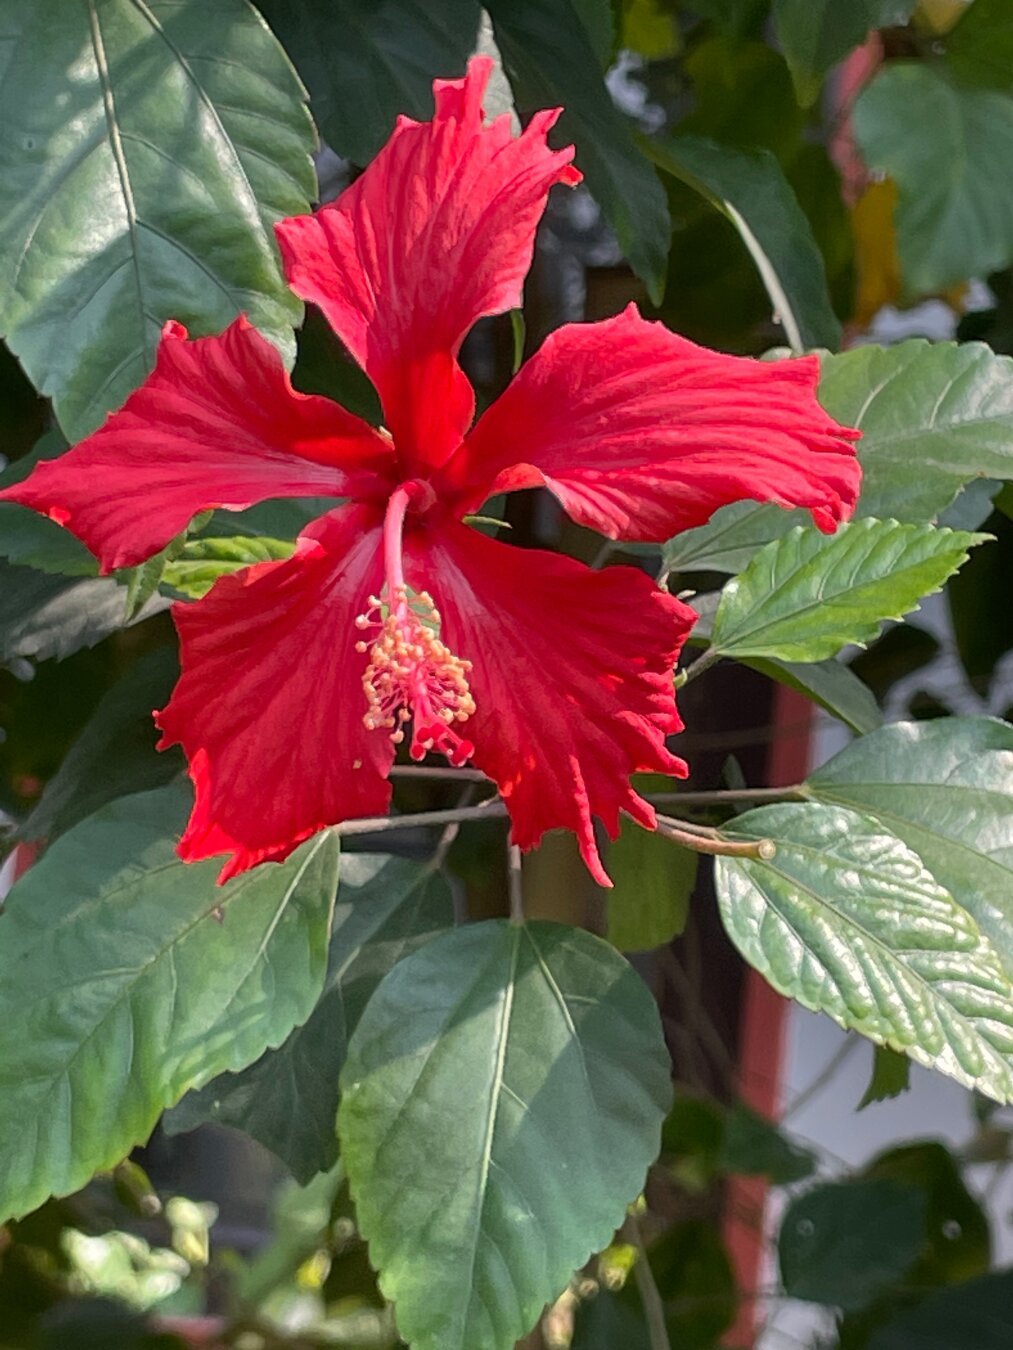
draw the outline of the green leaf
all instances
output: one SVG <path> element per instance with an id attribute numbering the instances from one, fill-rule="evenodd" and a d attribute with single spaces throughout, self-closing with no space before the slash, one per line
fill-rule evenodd
<path id="1" fill-rule="evenodd" d="M 146 654 L 104 694 L 94 713 L 55 774 L 47 783 L 40 799 L 17 833 L 25 840 L 53 840 L 105 804 L 121 796 L 163 786 L 182 771 L 184 764 L 180 750 L 154 751 L 158 735 L 151 712 L 167 703 L 179 671 L 175 650 L 164 647 Z"/>
<path id="2" fill-rule="evenodd" d="M 912 1269 L 926 1236 L 926 1196 L 919 1188 L 890 1180 L 866 1180 L 824 1184 L 804 1193 L 790 1204 L 781 1223 L 778 1251 L 782 1284 L 788 1296 L 847 1309 L 860 1309 Z"/>
<path id="3" fill-rule="evenodd" d="M 1013 261 L 1013 181 L 995 167 L 1008 163 L 1013 155 L 1013 98 L 994 90 L 960 87 L 938 66 L 920 62 L 893 62 L 884 67 L 858 97 L 854 111 L 855 135 L 868 168 L 888 174 L 897 183 L 898 195 L 895 223 L 905 293 L 912 298 L 934 293 L 974 277 L 1001 270 Z"/>
<path id="4" fill-rule="evenodd" d="M 873 693 L 851 669 L 836 659 L 809 663 L 798 663 L 751 658 L 742 663 L 802 693 L 861 736 L 876 729 L 882 724 L 882 713 Z"/>
<path id="5" fill-rule="evenodd" d="M 164 564 L 160 579 L 173 589 L 193 599 L 197 599 L 206 594 L 220 577 L 261 562 L 291 557 L 295 546 L 293 542 L 252 535 L 236 536 L 201 536 L 187 540 L 180 555 Z"/>
<path id="6" fill-rule="evenodd" d="M 887 1325 L 876 1331 L 868 1343 L 868 1350 L 954 1350 L 958 1347 L 972 1347 L 976 1350 L 1007 1350 L 1013 1340 L 1013 1269 L 999 1271 L 935 1292 L 917 1306 L 901 1313 Z"/>
<path id="7" fill-rule="evenodd" d="M 622 952 L 646 951 L 667 944 L 685 928 L 697 872 L 698 855 L 653 832 L 647 831 L 629 821 L 624 821 L 618 838 L 608 847 L 608 870 L 614 886 L 606 895 L 608 940 Z"/>
<path id="8" fill-rule="evenodd" d="M 519 107 L 524 111 L 561 105 L 564 111 L 559 124 L 559 142 L 574 141 L 577 150 L 576 163 L 615 233 L 634 271 L 645 282 L 652 301 L 661 303 L 672 227 L 664 191 L 651 165 L 635 146 L 632 130 L 612 101 L 584 27 L 569 0 L 488 0 L 486 7 L 493 21 L 495 37 Z"/>
<path id="9" fill-rule="evenodd" d="M 938 518 L 965 484 L 981 478 L 1013 479 L 1013 359 L 996 355 L 983 343 L 933 343 L 916 338 L 886 349 L 871 345 L 824 357 L 819 391 L 821 403 L 840 422 L 863 431 L 856 448 L 864 475 L 858 513 L 859 517 L 894 518 L 907 523 L 924 523 Z M 774 505 L 742 501 L 719 509 L 707 524 L 679 534 L 663 546 L 664 565 L 672 572 L 717 571 L 735 573 L 744 569 L 760 547 L 810 519 L 803 511 L 787 512 Z"/>
<path id="10" fill-rule="evenodd" d="M 753 1176 L 764 1175 L 775 1185 L 788 1185 L 807 1178 L 816 1168 L 816 1157 L 812 1152 L 794 1143 L 772 1122 L 740 1102 L 729 1110 L 724 1123 L 724 1136 L 717 1162 L 718 1170 L 726 1173 Z"/>
<path id="11" fill-rule="evenodd" d="M 0 557 L 12 563 L 33 567 L 42 571 L 75 576 L 97 575 L 98 564 L 90 552 L 71 532 L 31 509 L 8 502 L 0 505 Z M 66 441 L 58 431 L 51 431 L 44 434 L 30 453 L 11 463 L 0 473 L 0 490 L 23 480 L 39 462 L 55 457 L 66 450 Z"/>
<path id="12" fill-rule="evenodd" d="M 715 617 L 711 643 L 722 654 L 806 662 L 829 659 L 848 643 L 865 645 L 876 637 L 884 620 L 898 619 L 917 606 L 918 598 L 937 591 L 966 558 L 968 549 L 988 537 L 923 525 L 866 519 L 842 526 L 829 538 L 812 527 L 797 527 L 759 552 L 746 570 L 726 585 Z"/>
<path id="13" fill-rule="evenodd" d="M 726 833 L 734 839 L 772 839 L 777 853 L 771 861 L 741 857 L 718 857 L 716 877 L 723 924 L 744 958 L 780 992 L 812 1010 L 826 1012 L 837 1022 L 1003 1102 L 1013 1098 L 1013 988 L 993 947 L 971 917 L 927 871 L 916 854 L 873 819 L 839 807 L 802 804 L 762 808 L 739 817 Z"/>
<path id="14" fill-rule="evenodd" d="M 825 265 L 808 220 L 773 153 L 764 149 L 749 151 L 732 148 L 702 137 L 673 136 L 641 141 L 655 162 L 700 194 L 733 224 L 754 262 L 791 347 L 797 352 L 812 347 L 838 347 L 842 331 L 829 298 Z"/>
<path id="15" fill-rule="evenodd" d="M 601 69 L 606 72 L 612 62 L 615 46 L 616 15 L 614 11 L 613 0 L 570 0 L 584 28 Z"/>
<path id="16" fill-rule="evenodd" d="M 381 855 L 355 854 L 343 857 L 339 893 L 332 928 L 328 969 L 323 991 L 310 1018 L 281 1045 L 238 1074 L 221 1075 L 199 1090 L 190 1093 L 164 1117 L 163 1126 L 170 1135 L 185 1132 L 208 1120 L 245 1130 L 281 1158 L 301 1184 L 334 1165 L 337 1157 L 336 1118 L 339 1097 L 338 1076 L 345 1059 L 347 1041 L 376 985 L 406 954 L 453 923 L 453 906 L 447 882 L 428 865 Z"/>
<path id="17" fill-rule="evenodd" d="M 705 525 L 684 531 L 665 543 L 662 551 L 665 568 L 674 573 L 715 571 L 733 574 L 743 570 L 762 546 L 786 534 L 795 526 L 807 524 L 811 519 L 808 513 L 800 510 L 787 511 L 777 506 L 749 501 L 739 501 L 720 508 Z"/>
<path id="18" fill-rule="evenodd" d="M 950 504 L 960 487 L 975 478 L 1013 479 L 1013 359 L 995 355 L 983 343 L 931 343 L 915 338 L 889 348 L 866 346 L 824 359 L 819 399 L 836 420 L 861 428 L 863 435 L 857 448 L 864 475 L 858 514 L 918 523 L 933 519 Z"/>
<path id="19" fill-rule="evenodd" d="M 824 76 L 853 49 L 862 43 L 871 29 L 905 23 L 916 7 L 917 0 L 815 0 L 774 0 L 773 9 L 778 39 L 791 71 L 799 100 L 804 106 L 813 103 L 819 94 Z"/>
<path id="20" fill-rule="evenodd" d="M 325 142 L 334 150 L 359 165 L 367 164 L 387 140 L 400 113 L 425 121 L 433 114 L 432 83 L 435 78 L 460 77 L 475 46 L 481 12 L 478 0 L 442 0 L 438 6 L 422 0 L 386 0 L 381 4 L 362 4 L 360 0 L 259 0 L 258 6 L 297 67 L 310 92 L 313 112 Z"/>
<path id="21" fill-rule="evenodd" d="M 991 942 L 1012 979 L 1013 970 L 1013 726 L 984 716 L 893 724 L 853 743 L 808 777 L 805 791 L 816 801 L 838 804 L 872 816 L 916 853 L 931 873 L 970 913 Z"/>
<path id="22" fill-rule="evenodd" d="M 736 35 L 743 36 L 750 30 L 758 27 L 766 18 L 766 11 L 769 7 L 766 0 L 692 0 L 691 7 L 694 13 L 711 20 L 722 28 Z"/>
<path id="23" fill-rule="evenodd" d="M 78 578 L 45 574 L 26 567 L 16 567 L 0 561 L 0 665 L 20 657 L 41 660 L 51 658 L 61 659 L 84 647 L 91 647 L 117 630 L 148 618 L 167 607 L 169 600 L 156 596 L 128 621 L 124 589 L 111 577 Z"/>
<path id="24" fill-rule="evenodd" d="M 138 565 L 117 574 L 117 580 L 126 587 L 127 595 L 126 607 L 128 620 L 135 618 L 149 601 L 157 594 L 167 567 L 182 554 L 188 533 L 185 529 L 161 550 Z"/>
<path id="25" fill-rule="evenodd" d="M 327 958 L 327 935 L 337 876 L 338 842 L 329 831 L 306 843 L 283 864 L 260 867 L 219 888 L 214 884 L 221 860 L 184 865 L 174 851 L 189 805 L 187 792 L 171 787 L 122 799 L 102 809 L 59 839 L 16 885 L 7 899 L 0 950 L 0 1018 L 5 1042 L 0 1064 L 0 1155 L 3 1159 L 2 1217 L 26 1214 L 50 1195 L 71 1193 L 147 1138 L 160 1113 L 186 1091 L 225 1069 L 239 1069 L 309 1016 L 323 981 Z"/>
<path id="26" fill-rule="evenodd" d="M 98 571 L 97 561 L 84 545 L 68 530 L 27 507 L 5 502 L 0 505 L 0 556 L 9 562 L 64 576 L 95 576 Z"/>
<path id="27" fill-rule="evenodd" d="M 245 0 L 50 0 L 42 7 L 0 0 L 0 21 L 7 60 L 0 91 L 0 259 L 0 320 L 9 344 L 40 391 L 53 399 L 61 426 L 72 441 L 94 429 L 151 370 L 161 324 L 175 317 L 199 333 L 218 332 L 241 310 L 286 351 L 302 308 L 283 282 L 271 226 L 278 217 L 307 211 L 314 189 L 310 158 L 314 136 L 296 76 L 258 14 Z"/>
<path id="28" fill-rule="evenodd" d="M 873 1045 L 873 1067 L 870 1081 L 858 1105 L 860 1110 L 873 1103 L 896 1098 L 910 1088 L 910 1062 L 905 1055 L 881 1045 Z"/>
<path id="29" fill-rule="evenodd" d="M 888 1179 L 921 1189 L 927 1200 L 926 1238 L 915 1267 L 908 1271 L 904 1282 L 906 1291 L 931 1291 L 945 1284 L 954 1284 L 985 1273 L 991 1264 L 991 1239 L 989 1218 L 981 1204 L 969 1190 L 963 1175 L 964 1160 L 954 1156 L 944 1144 L 930 1140 L 893 1147 L 878 1155 L 865 1169 L 864 1177 L 875 1180 Z M 884 1299 L 889 1314 L 896 1313 L 896 1299 L 891 1290 Z"/>
<path id="30" fill-rule="evenodd" d="M 351 1040 L 342 1079 L 339 1136 L 358 1216 L 385 1294 L 394 1301 L 400 1333 L 418 1350 L 505 1350 L 524 1334 L 590 1254 L 606 1245 L 658 1152 L 661 1124 L 670 1099 L 669 1068 L 657 1011 L 646 987 L 611 947 L 586 933 L 554 924 L 489 921 L 439 936 L 397 965 L 372 997 Z"/>
<path id="31" fill-rule="evenodd" d="M 974 0 L 951 31 L 943 39 L 949 68 L 965 82 L 1013 93 L 1013 25 L 1007 0 Z"/>

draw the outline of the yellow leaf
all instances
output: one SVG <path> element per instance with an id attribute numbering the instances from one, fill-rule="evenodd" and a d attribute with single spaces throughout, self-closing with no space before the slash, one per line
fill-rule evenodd
<path id="1" fill-rule="evenodd" d="M 914 17 L 917 25 L 935 35 L 942 35 L 949 31 L 962 16 L 971 0 L 921 0 Z"/>
<path id="2" fill-rule="evenodd" d="M 893 215 L 897 199 L 897 190 L 894 182 L 887 178 L 869 185 L 852 210 L 852 226 L 854 237 L 857 282 L 854 321 L 861 328 L 865 328 L 884 305 L 895 303 L 900 295 L 901 279 Z"/>

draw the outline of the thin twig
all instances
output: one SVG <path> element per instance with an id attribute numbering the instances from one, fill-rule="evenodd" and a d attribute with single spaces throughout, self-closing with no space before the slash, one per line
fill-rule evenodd
<path id="1" fill-rule="evenodd" d="M 390 775 L 397 778 L 427 780 L 452 780 L 472 782 L 485 782 L 490 781 L 480 770 L 448 766 L 394 765 L 390 771 Z"/>
<path id="2" fill-rule="evenodd" d="M 456 839 L 460 829 L 460 820 L 454 820 L 447 823 L 444 828 L 430 861 L 430 865 L 434 871 L 438 871 L 443 865 L 451 847 Z M 460 810 L 469 806 L 476 790 L 474 783 L 469 783 L 464 789 L 458 801 L 456 809 Z"/>
<path id="3" fill-rule="evenodd" d="M 689 807 L 728 804 L 778 802 L 784 800 L 806 800 L 802 784 L 797 784 L 784 787 L 703 790 L 697 791 L 651 793 L 645 794 L 645 799 L 655 805 L 672 805 Z"/>
<path id="4" fill-rule="evenodd" d="M 332 828 L 341 837 L 420 827 L 427 827 L 467 821 L 504 818 L 507 813 L 506 804 L 497 796 L 475 806 L 464 806 L 439 810 L 393 816 L 369 817 L 344 821 Z"/>
<path id="5" fill-rule="evenodd" d="M 647 1325 L 650 1350 L 672 1350 L 666 1324 L 665 1307 L 650 1267 L 638 1220 L 632 1212 L 628 1212 L 623 1227 L 623 1235 L 636 1250 L 637 1254 L 633 1269 Z"/>
<path id="6" fill-rule="evenodd" d="M 764 839 L 753 841 L 735 841 L 726 839 L 717 831 L 711 831 L 687 821 L 677 821 L 669 817 L 659 816 L 657 820 L 658 833 L 691 850 L 712 856 L 741 856 L 768 861 L 776 855 L 776 846 L 772 840 Z"/>
<path id="7" fill-rule="evenodd" d="M 781 788 L 754 788 L 664 792 L 644 794 L 646 800 L 657 805 L 672 805 L 699 806 L 804 799 L 803 784 L 795 784 Z M 408 780 L 457 781 L 475 783 L 491 782 L 483 772 L 474 769 L 438 766 L 396 765 L 391 770 L 391 776 Z"/>
<path id="8" fill-rule="evenodd" d="M 864 1040 L 855 1033 L 849 1033 L 817 1076 L 788 1103 L 781 1113 L 781 1123 L 785 1122 L 817 1095 L 835 1076 L 844 1063 L 859 1045 L 865 1044 Z"/>
<path id="9" fill-rule="evenodd" d="M 522 865 L 520 848 L 514 844 L 508 844 L 508 886 L 511 923 L 523 925 L 525 921 L 523 901 L 523 884 Z"/>
<path id="10" fill-rule="evenodd" d="M 715 648 L 710 647 L 690 665 L 682 670 L 677 678 L 677 684 L 681 687 L 693 680 L 718 663 L 722 658 L 723 654 Z"/>

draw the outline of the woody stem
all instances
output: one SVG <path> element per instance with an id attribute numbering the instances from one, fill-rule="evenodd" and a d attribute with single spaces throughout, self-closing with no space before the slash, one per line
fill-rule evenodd
<path id="1" fill-rule="evenodd" d="M 775 857 L 776 847 L 772 840 L 766 839 L 751 841 L 734 841 L 723 837 L 719 831 L 687 821 L 658 815 L 657 820 L 657 832 L 692 851 L 715 856 L 742 856 L 767 861 Z"/>

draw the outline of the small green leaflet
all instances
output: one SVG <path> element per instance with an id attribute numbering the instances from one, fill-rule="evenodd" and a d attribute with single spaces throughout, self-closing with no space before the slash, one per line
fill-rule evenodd
<path id="1" fill-rule="evenodd" d="M 878 635 L 882 621 L 899 618 L 916 607 L 918 599 L 937 590 L 967 557 L 967 549 L 989 537 L 965 532 L 867 519 L 840 527 L 834 536 L 823 535 L 813 527 L 798 527 L 761 550 L 742 574 L 732 579 L 723 591 L 714 622 L 711 646 L 724 655 L 761 657 L 799 662 L 828 660 L 849 643 L 865 645 Z"/>
<path id="2" fill-rule="evenodd" d="M 724 926 L 742 955 L 782 994 L 918 1061 L 1002 1102 L 1013 1100 L 1013 987 L 993 946 L 971 917 L 929 873 L 917 855 L 873 818 L 843 808 L 806 803 L 762 808 L 739 817 L 726 832 L 733 839 L 774 840 L 775 858 L 719 857 L 716 863 L 716 883 Z"/>
<path id="3" fill-rule="evenodd" d="M 873 1066 L 869 1083 L 857 1107 L 860 1110 L 873 1103 L 894 1098 L 907 1091 L 910 1085 L 910 1061 L 903 1055 L 882 1045 L 873 1045 Z"/>
<path id="4" fill-rule="evenodd" d="M 220 577 L 257 563 L 288 558 L 294 551 L 294 542 L 249 535 L 222 537 L 201 535 L 187 540 L 179 555 L 165 562 L 160 579 L 173 590 L 191 599 L 197 599 L 204 595 Z"/>
<path id="5" fill-rule="evenodd" d="M 340 1143 L 361 1230 L 384 1292 L 394 1303 L 401 1335 L 417 1350 L 505 1350 L 521 1337 L 592 1252 L 607 1244 L 658 1152 L 662 1122 L 671 1100 L 670 1069 L 656 1006 L 643 982 L 610 946 L 585 932 L 556 924 L 489 921 L 463 927 L 435 938 L 397 965 L 376 990 L 351 1038 L 341 1082 Z"/>

